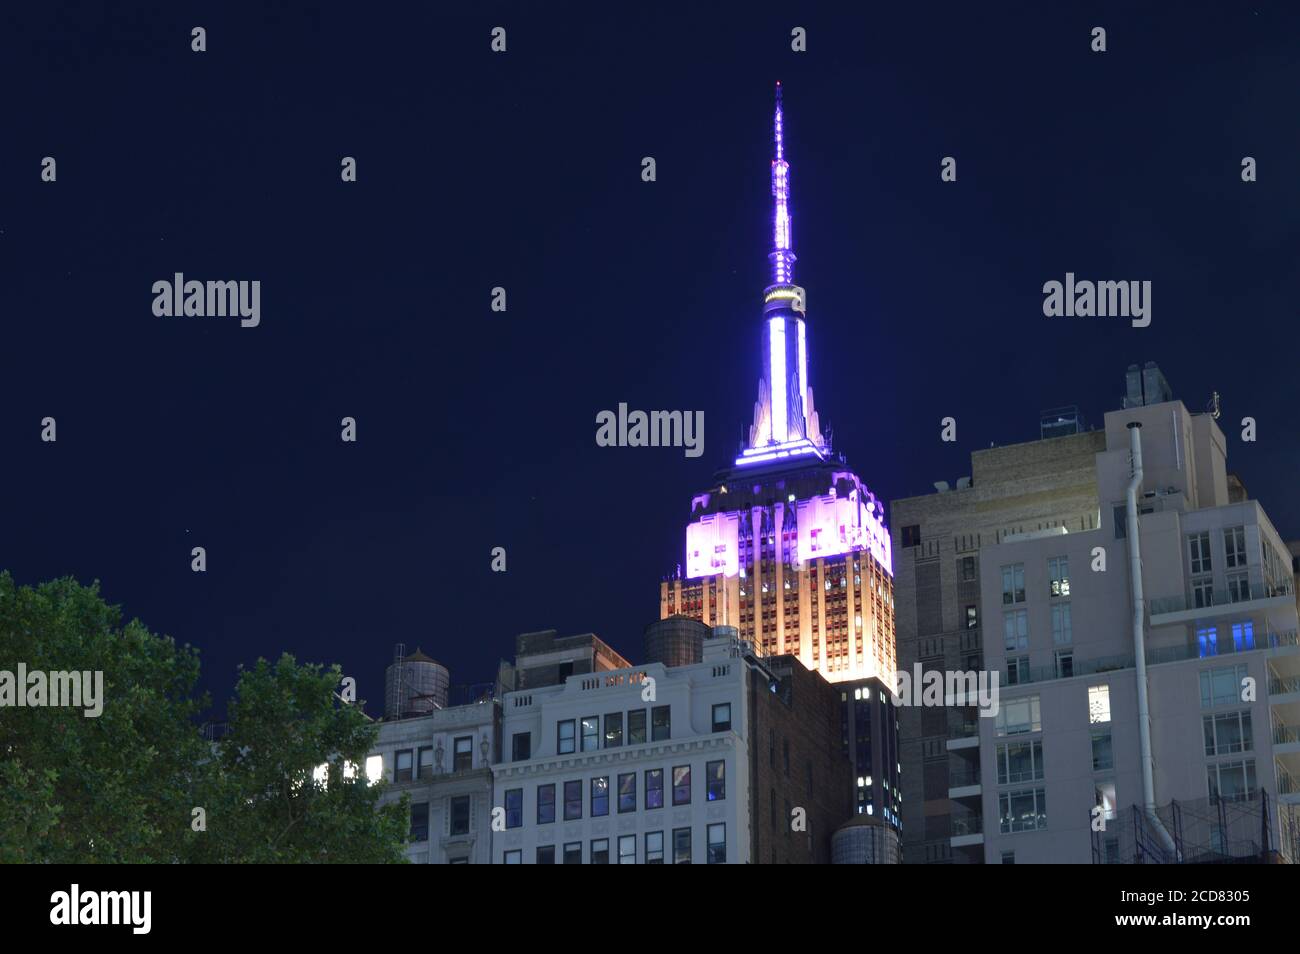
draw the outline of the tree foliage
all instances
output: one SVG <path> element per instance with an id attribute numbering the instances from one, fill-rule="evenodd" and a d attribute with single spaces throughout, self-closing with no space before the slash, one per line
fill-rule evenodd
<path id="1" fill-rule="evenodd" d="M 102 713 L 88 719 L 83 708 L 51 706 L 0 707 L 0 863 L 337 862 L 400 862 L 406 831 L 406 802 L 376 810 L 382 786 L 365 784 L 364 761 L 379 731 L 360 709 L 337 698 L 339 669 L 300 664 L 287 654 L 273 664 L 263 660 L 241 673 L 235 697 L 227 706 L 230 732 L 214 744 L 204 740 L 198 721 L 209 700 L 196 692 L 200 668 L 197 650 L 151 632 L 137 619 L 123 625 L 120 609 L 103 602 L 98 587 L 63 578 L 33 587 L 17 586 L 8 572 L 0 573 L 0 670 L 103 672 Z M 315 768 L 329 764 L 325 779 L 313 778 Z M 199 830 L 195 808 L 201 808 L 206 830 Z"/>

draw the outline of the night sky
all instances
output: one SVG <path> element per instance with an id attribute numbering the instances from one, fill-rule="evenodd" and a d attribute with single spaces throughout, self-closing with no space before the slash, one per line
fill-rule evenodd
<path id="1" fill-rule="evenodd" d="M 768 275 L 772 87 L 783 82 L 798 283 L 807 288 L 811 382 L 837 448 L 885 501 L 969 474 L 972 449 L 1036 439 L 1040 409 L 1078 403 L 1093 425 L 1120 403 L 1126 365 L 1155 359 L 1193 412 L 1221 391 L 1230 465 L 1288 540 L 1300 536 L 1295 312 L 1300 295 L 1300 14 L 1282 5 L 1111 4 L 1073 12 L 1042 4 L 853 10 L 845 4 L 518 5 L 206 4 L 44 5 L 0 15 L 0 79 L 6 92 L 0 146 L 0 565 L 25 584 L 71 574 L 156 630 L 198 646 L 219 713 L 240 664 L 290 651 L 303 660 L 342 664 L 375 714 L 395 641 L 447 663 L 454 684 L 490 680 L 520 631 L 594 632 L 636 660 L 661 580 L 682 560 L 689 502 L 736 453 L 757 393 L 761 292 Z M 1042 284 L 1070 272 L 1095 280 L 1151 280 L 1154 321 L 1044 318 Z M 235 319 L 154 317 L 151 285 L 178 272 L 199 280 L 261 280 L 261 326 L 243 329 Z M 675 448 L 597 448 L 595 415 L 618 407 L 705 411 L 705 454 L 692 460 Z M 940 442 L 940 418 L 958 418 L 958 443 Z M 1258 419 L 1259 442 L 1241 443 L 1242 416 Z M 941 157 L 957 158 L 958 182 L 940 182 Z M 190 572 L 191 547 L 207 548 L 208 572 Z M 1241 182 L 1241 157 L 1257 158 L 1259 182 Z M 340 181 L 341 157 L 357 158 L 358 182 Z M 341 417 L 357 418 L 358 442 L 340 441 Z M 808 52 L 790 51 L 792 27 L 808 29 Z M 207 28 L 207 53 L 191 52 L 191 27 Z M 1091 27 L 1106 27 L 1108 52 L 1091 52 Z M 507 548 L 507 573 L 490 572 L 494 546 Z M 42 157 L 57 158 L 57 182 L 40 181 Z M 57 418 L 57 443 L 39 439 L 44 416 Z M 508 312 L 488 308 L 496 285 L 507 288 Z M 488 48 L 496 25 L 507 28 L 507 53 Z M 657 182 L 641 181 L 641 157 L 657 159 Z"/>

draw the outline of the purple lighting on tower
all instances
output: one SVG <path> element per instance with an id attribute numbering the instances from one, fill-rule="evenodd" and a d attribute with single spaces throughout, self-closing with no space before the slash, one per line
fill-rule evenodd
<path id="1" fill-rule="evenodd" d="M 776 103 L 774 125 L 775 157 L 772 162 L 772 193 L 775 198 L 774 227 L 774 249 L 771 256 L 773 269 L 773 284 L 787 284 L 793 282 L 793 265 L 791 223 L 788 204 L 789 194 L 789 166 L 784 157 L 783 141 L 784 135 L 783 124 L 782 91 L 779 81 L 776 87 Z"/>

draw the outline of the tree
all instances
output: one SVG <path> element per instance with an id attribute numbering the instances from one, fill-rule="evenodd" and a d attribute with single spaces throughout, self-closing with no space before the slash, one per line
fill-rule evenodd
<path id="1" fill-rule="evenodd" d="M 141 863 L 176 860 L 182 847 L 190 816 L 192 773 L 205 751 L 193 720 L 207 700 L 194 694 L 199 670 L 197 651 L 150 632 L 136 619 L 122 626 L 120 608 L 103 603 L 96 583 L 86 588 L 70 578 L 51 581 L 34 588 L 16 586 L 8 572 L 0 573 L 0 670 L 9 673 L 12 687 L 27 692 L 14 682 L 20 663 L 30 672 L 102 672 L 101 714 L 87 718 L 85 707 L 42 705 L 0 709 L 0 861 Z"/>
<path id="2" fill-rule="evenodd" d="M 379 732 L 359 707 L 342 703 L 334 694 L 340 670 L 300 664 L 286 654 L 274 665 L 262 660 L 240 675 L 236 698 L 229 703 L 230 734 L 208 744 L 197 726 L 208 697 L 195 694 L 200 666 L 196 649 L 150 632 L 138 619 L 123 625 L 120 609 L 101 600 L 98 583 L 86 587 L 69 578 L 21 588 L 7 572 L 0 574 L 0 678 L 13 690 L 20 664 L 29 672 L 102 672 L 102 712 L 87 718 L 86 708 L 47 705 L 0 708 L 0 863 L 296 862 L 305 861 L 358 862 L 400 861 L 407 830 L 407 801 L 375 810 L 383 787 L 366 783 L 363 763 Z M 326 778 L 313 779 L 314 769 L 328 763 Z M 200 808 L 207 830 L 196 823 Z"/>
<path id="3" fill-rule="evenodd" d="M 402 862 L 407 829 L 408 799 L 377 809 L 382 787 L 367 782 L 363 765 L 377 738 L 378 728 L 357 705 L 344 704 L 335 694 L 342 675 L 337 666 L 301 665 L 286 653 L 274 665 L 260 658 L 252 669 L 242 670 L 235 697 L 228 706 L 229 730 L 215 746 L 211 772 L 207 773 L 207 831 L 192 834 L 189 857 L 200 861 L 267 863 L 342 862 L 355 863 Z"/>

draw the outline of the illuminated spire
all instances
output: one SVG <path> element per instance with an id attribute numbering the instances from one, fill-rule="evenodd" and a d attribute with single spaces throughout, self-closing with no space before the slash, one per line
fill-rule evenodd
<path id="1" fill-rule="evenodd" d="M 768 255 L 772 266 L 772 285 L 793 284 L 793 268 L 795 257 L 792 250 L 792 237 L 789 207 L 789 166 L 784 157 L 784 141 L 782 90 L 779 80 L 776 85 L 776 96 L 774 120 L 774 135 L 775 155 L 772 161 L 772 194 L 774 198 L 773 251 Z"/>
<path id="2" fill-rule="evenodd" d="M 774 121 L 774 157 L 771 164 L 772 192 L 774 199 L 773 228 L 773 248 L 768 257 L 772 267 L 771 280 L 764 293 L 763 368 L 748 444 L 737 460 L 737 465 L 810 455 L 824 459 L 830 450 L 820 430 L 820 422 L 813 403 L 813 392 L 808 383 L 807 335 L 804 319 L 804 290 L 794 284 L 791 220 L 789 208 L 789 165 L 784 156 L 784 124 L 782 90 L 779 81 L 776 85 Z"/>

